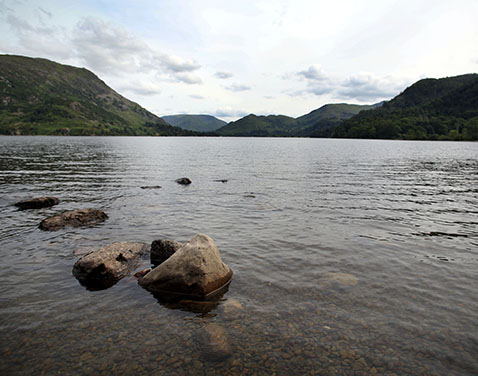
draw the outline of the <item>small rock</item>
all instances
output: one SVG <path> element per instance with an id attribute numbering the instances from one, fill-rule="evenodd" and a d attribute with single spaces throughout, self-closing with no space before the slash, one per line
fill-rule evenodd
<path id="1" fill-rule="evenodd" d="M 31 199 L 23 200 L 14 204 L 17 207 L 21 210 L 30 209 L 37 209 L 41 208 L 50 207 L 58 204 L 60 201 L 58 198 L 54 197 L 38 197 L 40 198 L 35 198 Z"/>
<path id="2" fill-rule="evenodd" d="M 223 302 L 222 302 L 221 306 L 224 319 L 229 321 L 230 320 L 234 320 L 240 317 L 243 312 L 243 307 L 241 303 L 237 300 L 233 298 L 230 298 Z"/>
<path id="3" fill-rule="evenodd" d="M 81 284 L 90 289 L 97 290 L 110 287 L 135 269 L 141 256 L 149 250 L 145 243 L 140 243 L 118 242 L 106 246 L 98 250 L 85 255 L 76 262 L 73 268 L 73 275 L 78 279 Z"/>
<path id="4" fill-rule="evenodd" d="M 192 183 L 192 182 L 189 178 L 183 177 L 184 178 L 180 178 L 176 180 L 177 183 L 183 185 L 188 185 Z"/>
<path id="5" fill-rule="evenodd" d="M 227 183 L 228 181 L 228 179 L 218 179 L 213 181 L 216 182 Z"/>
<path id="6" fill-rule="evenodd" d="M 226 330 L 220 325 L 213 323 L 208 323 L 200 330 L 198 338 L 198 345 L 201 353 L 206 359 L 216 361 L 223 360 L 233 354 Z"/>
<path id="7" fill-rule="evenodd" d="M 144 189 L 158 189 L 162 188 L 161 186 L 157 185 L 155 186 L 142 186 L 139 188 Z"/>
<path id="8" fill-rule="evenodd" d="M 39 226 L 40 229 L 46 231 L 55 231 L 63 228 L 69 226 L 74 227 L 87 226 L 91 226 L 104 221 L 108 218 L 107 214 L 101 210 L 88 208 L 90 209 L 83 209 L 67 211 L 57 215 L 48 218 L 42 221 Z"/>
<path id="9" fill-rule="evenodd" d="M 178 250 L 183 244 L 174 240 L 160 239 L 161 240 L 156 240 L 152 242 L 151 247 L 151 263 L 154 265 L 158 265 L 164 262 Z"/>

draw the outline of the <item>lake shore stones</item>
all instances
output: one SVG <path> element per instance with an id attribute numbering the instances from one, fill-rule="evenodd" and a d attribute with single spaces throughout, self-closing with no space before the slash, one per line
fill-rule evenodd
<path id="1" fill-rule="evenodd" d="M 79 281 L 83 285 L 90 289 L 102 289 L 110 287 L 124 277 L 132 273 L 137 266 L 141 256 L 145 254 L 149 251 L 149 247 L 145 243 L 135 242 L 117 242 L 105 246 L 98 250 L 89 253 L 78 260 L 74 265 L 72 273 Z"/>
<path id="2" fill-rule="evenodd" d="M 89 208 L 87 209 L 80 209 L 76 210 L 66 211 L 60 214 L 50 217 L 42 221 L 39 226 L 40 229 L 46 231 L 55 231 L 61 229 L 65 227 L 72 227 L 91 226 L 103 222 L 108 218 L 107 214 L 102 211 L 98 209 Z"/>
<path id="3" fill-rule="evenodd" d="M 205 300 L 222 292 L 229 284 L 233 274 L 231 270 L 222 260 L 218 249 L 213 240 L 208 235 L 200 234 L 194 237 L 180 248 L 164 262 L 145 275 L 138 283 L 159 298 Z"/>
<path id="4" fill-rule="evenodd" d="M 13 205 L 17 207 L 21 210 L 30 209 L 37 209 L 41 208 L 50 207 L 58 204 L 60 201 L 58 198 L 54 197 L 38 197 L 36 198 L 28 199 L 20 201 Z"/>

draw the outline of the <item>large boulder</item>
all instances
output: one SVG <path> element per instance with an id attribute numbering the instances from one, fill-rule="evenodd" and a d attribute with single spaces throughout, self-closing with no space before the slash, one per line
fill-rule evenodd
<path id="1" fill-rule="evenodd" d="M 17 207 L 22 210 L 27 209 L 37 209 L 41 208 L 50 207 L 58 204 L 60 201 L 58 198 L 54 197 L 37 197 L 39 198 L 35 198 L 24 200 L 23 200 L 14 204 Z"/>
<path id="2" fill-rule="evenodd" d="M 161 239 L 160 240 L 156 240 L 152 242 L 151 247 L 151 263 L 154 265 L 158 265 L 164 262 L 178 250 L 184 244 L 173 240 Z"/>
<path id="3" fill-rule="evenodd" d="M 113 285 L 128 274 L 132 273 L 137 266 L 142 255 L 148 252 L 149 248 L 145 243 L 133 242 L 115 242 L 100 249 L 87 254 L 78 260 L 73 267 L 73 274 L 79 281 L 83 285 L 91 289 L 100 289 L 107 288 Z"/>
<path id="4" fill-rule="evenodd" d="M 186 243 L 164 262 L 145 275 L 138 283 L 157 297 L 204 300 L 216 295 L 226 289 L 232 277 L 232 272 L 229 267 L 222 262 L 219 252 L 213 240 L 207 235 L 199 234 Z"/>
<path id="5" fill-rule="evenodd" d="M 73 227 L 87 226 L 91 226 L 104 221 L 108 218 L 107 214 L 102 211 L 103 210 L 88 208 L 90 209 L 82 209 L 76 210 L 66 211 L 58 215 L 53 216 L 46 219 L 41 222 L 39 226 L 40 229 L 46 231 L 55 231 L 63 228 L 68 226 Z"/>

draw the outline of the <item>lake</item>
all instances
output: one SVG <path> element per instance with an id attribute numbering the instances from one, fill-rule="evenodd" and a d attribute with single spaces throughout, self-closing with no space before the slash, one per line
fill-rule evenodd
<path id="1" fill-rule="evenodd" d="M 32 137 L 0 137 L 0 373 L 4 375 L 132 375 L 299 375 L 478 375 L 478 143 L 360 140 L 252 138 Z M 140 241 L 148 243 L 163 238 L 185 241 L 202 232 L 212 237 L 234 275 L 229 290 L 213 308 L 202 313 L 155 300 L 131 275 L 107 290 L 88 291 L 71 275 L 74 262 L 85 253 L 115 241 Z M 90 228 L 67 228 L 53 232 L 40 231 L 38 225 L 42 219 L 65 210 L 92 207 L 102 209 L 110 216 L 105 223 Z M 213 324 L 222 327 L 232 354 L 221 360 L 209 358 L 199 337 L 204 326 Z M 12 204 L 23 199 L 48 195 L 60 197 L 61 203 L 51 208 L 19 211 Z M 234 319 L 226 318 L 223 307 L 229 299 L 240 302 L 242 309 Z M 189 177 L 193 184 L 184 187 L 175 182 L 176 178 Z M 140 189 L 160 184 L 161 189 Z M 150 266 L 147 259 L 140 266 Z"/>

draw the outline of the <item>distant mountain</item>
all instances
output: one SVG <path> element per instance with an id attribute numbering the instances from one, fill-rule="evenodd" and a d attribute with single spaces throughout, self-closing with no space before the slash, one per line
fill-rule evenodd
<path id="1" fill-rule="evenodd" d="M 327 104 L 311 112 L 296 119 L 298 124 L 302 128 L 299 135 L 304 136 L 314 136 L 318 131 L 338 125 L 343 121 L 356 115 L 361 111 L 370 109 L 381 106 L 383 102 L 372 105 L 361 105 L 341 103 L 337 104 Z"/>
<path id="2" fill-rule="evenodd" d="M 362 112 L 333 128 L 323 130 L 316 135 L 323 137 L 358 138 L 409 139 L 478 140 L 478 74 L 468 74 L 440 79 L 423 79 L 408 87 L 405 91 L 389 101 L 384 103 L 382 107 Z"/>
<path id="3" fill-rule="evenodd" d="M 217 130 L 216 133 L 225 136 L 253 136 L 276 137 L 312 136 L 317 130 L 324 129 L 340 124 L 344 120 L 350 118 L 363 110 L 369 109 L 378 105 L 354 105 L 342 103 L 343 104 L 327 104 L 305 115 L 295 118 L 279 115 L 259 116 L 251 114 L 234 122 L 232 122 Z"/>
<path id="4" fill-rule="evenodd" d="M 210 115 L 190 115 L 182 114 L 180 115 L 173 115 L 163 116 L 162 119 L 172 125 L 188 130 L 202 132 L 213 132 L 227 124 L 228 123 L 215 117 Z"/>
<path id="5" fill-rule="evenodd" d="M 269 137 L 278 136 L 280 137 L 295 136 L 297 132 L 296 128 L 297 124 L 296 120 L 293 118 L 281 115 L 258 116 L 253 114 L 251 114 L 236 121 L 229 123 L 216 131 L 219 135 L 226 136 L 242 136 L 247 137 L 251 136 L 258 137 Z"/>
<path id="6" fill-rule="evenodd" d="M 110 88 L 93 73 L 85 69 L 60 64 L 44 59 L 7 55 L 0 55 L 0 134 L 59 135 L 189 135 L 193 133 L 169 125 L 163 120 L 135 103 L 128 100 Z"/>

